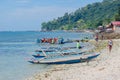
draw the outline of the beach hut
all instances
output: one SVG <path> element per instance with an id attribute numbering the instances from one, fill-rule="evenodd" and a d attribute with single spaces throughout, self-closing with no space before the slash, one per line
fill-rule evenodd
<path id="1" fill-rule="evenodd" d="M 112 21 L 114 22 L 110 22 L 113 24 L 114 30 L 116 32 L 120 33 L 120 21 Z"/>
<path id="2" fill-rule="evenodd" d="M 114 21 L 110 23 L 111 24 L 106 25 L 106 32 L 119 32 L 120 30 L 120 21 Z"/>
<path id="3" fill-rule="evenodd" d="M 112 22 L 113 26 L 120 27 L 120 21 L 114 21 Z"/>

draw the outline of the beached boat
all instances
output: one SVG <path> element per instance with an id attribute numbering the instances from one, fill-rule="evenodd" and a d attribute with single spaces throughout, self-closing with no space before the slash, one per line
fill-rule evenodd
<path id="1" fill-rule="evenodd" d="M 85 61 L 89 61 L 95 58 L 101 54 L 97 53 L 94 53 L 92 54 L 82 55 L 78 54 L 72 55 L 63 55 L 58 57 L 48 58 L 50 57 L 45 57 L 38 60 L 33 60 L 27 61 L 34 64 L 68 64 L 81 62 Z"/>
<path id="2" fill-rule="evenodd" d="M 33 54 L 35 55 L 31 55 L 36 58 L 40 58 L 47 57 L 39 54 Z"/>
<path id="3" fill-rule="evenodd" d="M 32 56 L 36 58 L 40 58 L 48 56 L 55 56 L 63 54 L 65 55 L 74 54 L 78 53 L 77 54 L 82 52 L 78 52 L 81 50 L 79 49 L 78 49 L 75 47 L 65 47 L 59 48 L 55 48 L 51 47 L 53 48 L 43 49 L 38 50 L 34 51 L 38 54 L 33 54 Z M 81 46 L 81 48 L 82 48 L 82 47 Z M 49 54 L 48 55 L 48 53 L 49 53 Z"/>
<path id="4" fill-rule="evenodd" d="M 51 47 L 47 48 L 43 48 L 38 50 L 35 50 L 35 52 L 43 52 L 41 51 L 47 52 L 51 52 L 58 51 L 71 49 L 75 49 L 77 47 L 61 47 L 63 48 L 55 47 Z M 81 46 L 81 48 L 82 48 L 82 47 Z"/>
<path id="5" fill-rule="evenodd" d="M 68 51 L 70 52 L 66 51 L 61 51 L 63 52 L 51 52 L 53 53 L 49 52 L 49 54 L 46 52 L 43 53 L 45 54 L 42 54 L 43 52 L 40 54 L 33 54 L 32 56 L 36 58 L 51 57 L 52 57 L 64 55 L 70 55 L 81 54 L 85 52 L 78 52 L 80 53 L 73 51 Z"/>

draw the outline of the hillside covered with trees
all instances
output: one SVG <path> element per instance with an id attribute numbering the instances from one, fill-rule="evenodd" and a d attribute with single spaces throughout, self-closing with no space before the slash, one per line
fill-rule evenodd
<path id="1" fill-rule="evenodd" d="M 75 28 L 79 30 L 84 29 L 93 29 L 100 25 L 105 25 L 111 22 L 112 21 L 119 20 L 120 22 L 120 0 L 104 0 L 101 2 L 97 2 L 92 4 L 88 4 L 87 6 L 77 9 L 75 12 L 69 13 L 65 13 L 64 16 L 60 17 L 59 17 L 56 19 L 54 19 L 48 22 L 43 22 L 42 24 L 42 28 L 40 29 L 45 30 L 70 30 L 75 29 Z"/>

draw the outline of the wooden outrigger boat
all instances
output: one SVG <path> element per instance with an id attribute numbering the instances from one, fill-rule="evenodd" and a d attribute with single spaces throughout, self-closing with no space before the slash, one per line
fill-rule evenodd
<path id="1" fill-rule="evenodd" d="M 34 64 L 65 64 L 76 63 L 85 61 L 89 61 L 99 56 L 101 54 L 97 53 L 92 53 L 94 54 L 81 55 L 83 54 L 68 55 L 64 55 L 57 57 L 59 56 L 51 58 L 47 57 L 40 58 L 39 60 L 33 60 L 27 61 Z"/>
<path id="2" fill-rule="evenodd" d="M 77 47 L 65 47 L 61 48 L 55 47 L 51 47 L 49 48 L 44 48 L 39 50 L 35 50 L 35 52 L 43 52 L 41 51 L 47 52 L 51 52 L 63 50 L 74 49 Z M 81 48 L 82 48 L 82 47 L 81 46 Z"/>
<path id="3" fill-rule="evenodd" d="M 46 43 L 55 44 L 59 44 L 70 43 L 74 42 L 71 40 L 67 40 L 65 41 L 62 37 L 60 38 L 55 37 L 57 38 L 44 38 L 40 39 L 38 38 L 36 42 L 39 43 Z"/>
<path id="4" fill-rule="evenodd" d="M 41 58 L 45 57 L 45 56 L 38 54 L 36 55 L 31 55 L 36 58 Z"/>
<path id="5" fill-rule="evenodd" d="M 64 64 L 71 63 L 75 63 L 84 61 L 88 61 L 95 58 L 101 54 L 97 53 L 87 53 L 86 55 L 86 50 L 90 50 L 88 49 L 84 49 L 80 50 L 82 49 L 76 49 L 78 48 L 70 49 L 71 48 L 67 49 L 66 51 L 66 49 L 54 51 L 52 53 L 52 51 L 49 53 L 45 52 L 43 49 L 39 49 L 42 51 L 37 51 L 43 53 L 40 55 L 32 55 L 36 58 L 28 61 L 29 62 L 35 64 L 57 64 L 66 63 Z M 90 49 L 95 47 L 93 46 L 92 45 Z"/>
<path id="6" fill-rule="evenodd" d="M 61 55 L 62 54 L 67 55 L 71 54 L 76 53 L 76 52 L 76 51 L 72 51 L 76 49 L 79 50 L 81 50 L 76 48 L 77 47 L 64 47 L 62 48 L 56 48 L 54 49 L 55 48 L 42 49 L 34 51 L 38 54 L 35 54 L 31 55 L 36 58 L 40 58 L 48 56 L 52 56 Z M 51 54 L 46 54 L 49 53 Z M 78 50 L 77 52 L 77 54 L 78 52 Z M 81 52 L 79 52 L 79 53 L 80 53 Z M 53 54 L 54 53 L 56 54 Z M 58 54 L 57 55 L 57 53 L 58 53 Z"/>

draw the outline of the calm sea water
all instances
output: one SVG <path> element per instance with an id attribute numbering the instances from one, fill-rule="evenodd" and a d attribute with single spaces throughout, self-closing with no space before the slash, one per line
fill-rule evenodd
<path id="1" fill-rule="evenodd" d="M 40 65 L 35 64 L 31 64 L 26 61 L 33 56 L 31 56 L 37 48 L 38 50 L 40 46 L 39 46 L 35 43 L 37 38 L 42 38 L 46 37 L 50 38 L 59 37 L 63 37 L 65 40 L 70 39 L 81 39 L 85 37 L 93 38 L 92 37 L 92 35 L 88 33 L 82 33 L 66 32 L 34 32 L 31 31 L 27 32 L 0 32 L 0 80 L 23 80 L 29 76 L 33 75 L 33 73 L 35 73 L 39 72 L 44 71 L 52 67 L 54 65 L 46 65 L 38 64 Z M 62 46 L 64 46 L 63 44 Z"/>

